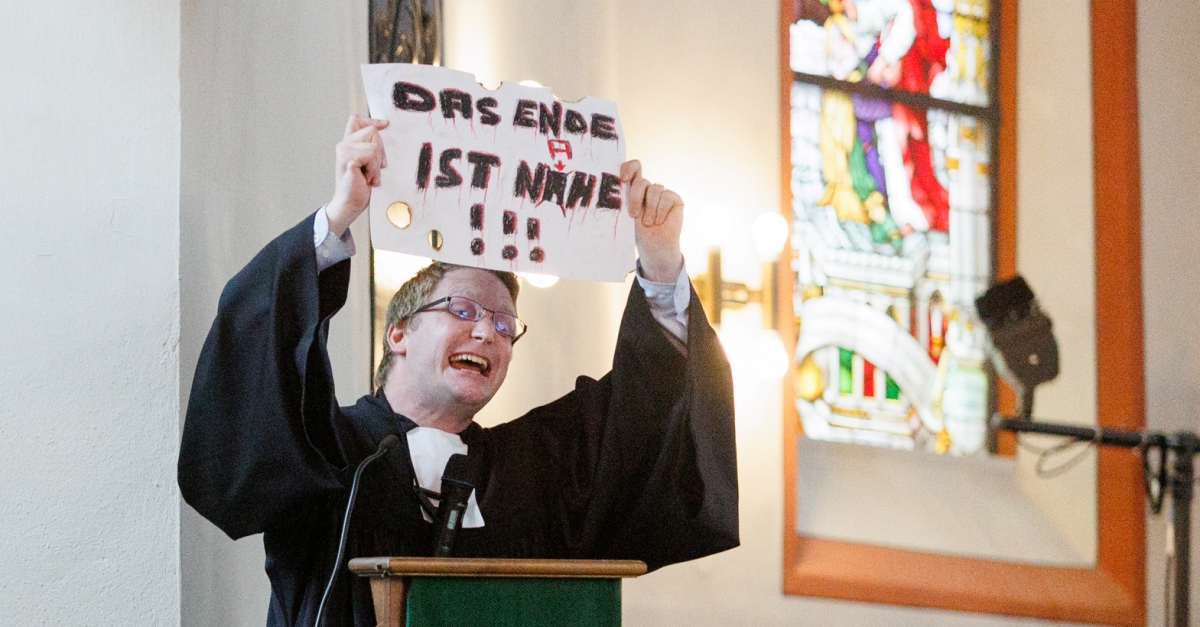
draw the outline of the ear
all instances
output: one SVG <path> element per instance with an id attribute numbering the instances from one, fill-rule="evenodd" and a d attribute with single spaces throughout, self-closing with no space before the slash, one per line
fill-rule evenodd
<path id="1" fill-rule="evenodd" d="M 403 322 L 399 322 L 388 327 L 385 334 L 388 347 L 394 354 L 405 355 L 407 351 L 406 341 L 408 336 L 407 331 Z"/>

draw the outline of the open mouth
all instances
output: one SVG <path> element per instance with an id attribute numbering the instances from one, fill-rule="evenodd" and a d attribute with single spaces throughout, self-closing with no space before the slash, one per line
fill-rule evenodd
<path id="1" fill-rule="evenodd" d="M 480 356 L 467 353 L 460 353 L 451 356 L 449 360 L 451 367 L 458 369 L 474 370 L 482 375 L 486 375 L 490 370 L 490 364 L 488 360 Z"/>

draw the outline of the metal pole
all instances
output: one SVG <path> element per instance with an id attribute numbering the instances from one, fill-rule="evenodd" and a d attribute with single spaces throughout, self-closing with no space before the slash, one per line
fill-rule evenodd
<path id="1" fill-rule="evenodd" d="M 1194 458 L 1200 451 L 1200 437 L 1192 433 L 1182 431 L 1166 436 L 1160 432 L 1139 432 L 1081 427 L 1073 425 L 1042 423 L 1021 419 L 1002 419 L 996 424 L 999 429 L 1017 432 L 1028 432 L 1069 437 L 1102 445 L 1142 449 L 1143 456 L 1150 455 L 1150 449 L 1168 449 L 1174 456 L 1168 480 L 1171 499 L 1171 524 L 1169 541 L 1173 549 L 1174 617 L 1172 624 L 1176 627 L 1189 627 L 1191 506 L 1193 498 L 1195 470 Z M 1154 495 L 1148 494 L 1154 512 L 1158 511 Z"/>
<path id="2" fill-rule="evenodd" d="M 1171 484 L 1174 567 L 1174 626 L 1179 627 L 1189 627 L 1190 580 L 1190 526 L 1191 502 L 1193 497 L 1194 463 L 1193 457 L 1200 448 L 1200 442 L 1194 434 L 1183 432 L 1179 432 L 1169 437 L 1167 444 L 1174 452 L 1174 460 Z"/>

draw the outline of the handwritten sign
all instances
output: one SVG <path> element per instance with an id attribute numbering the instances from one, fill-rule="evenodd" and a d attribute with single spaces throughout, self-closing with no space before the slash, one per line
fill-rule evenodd
<path id="1" fill-rule="evenodd" d="M 381 186 L 373 190 L 370 211 L 372 243 L 376 248 L 423 256 L 455 264 L 501 270 L 532 272 L 583 280 L 622 281 L 634 265 L 634 224 L 627 214 L 618 174 L 625 157 L 625 145 L 615 103 L 590 97 L 574 103 L 559 102 L 548 89 L 505 83 L 496 91 L 482 87 L 471 74 L 438 67 L 408 64 L 374 64 L 361 66 L 371 116 L 392 121 L 381 133 L 389 165 L 382 171 Z"/>

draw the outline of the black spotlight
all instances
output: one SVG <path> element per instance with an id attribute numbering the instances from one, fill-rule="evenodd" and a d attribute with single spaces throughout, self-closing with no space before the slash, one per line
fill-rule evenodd
<path id="1" fill-rule="evenodd" d="M 1037 385 L 1054 379 L 1059 373 L 1058 347 L 1053 334 L 1052 322 L 1039 308 L 1035 296 L 1024 279 L 1018 276 L 1010 280 L 994 285 L 975 301 L 977 312 L 987 328 L 999 358 L 993 357 L 993 362 L 1002 376 L 1017 387 L 1022 399 L 1021 418 L 1029 419 L 1032 413 L 1033 390 Z"/>

